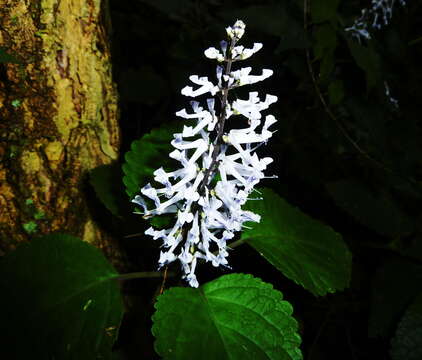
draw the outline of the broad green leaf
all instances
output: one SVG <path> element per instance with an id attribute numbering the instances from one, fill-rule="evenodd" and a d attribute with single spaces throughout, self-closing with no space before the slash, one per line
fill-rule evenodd
<path id="1" fill-rule="evenodd" d="M 263 201 L 250 201 L 246 204 L 245 208 L 261 215 L 261 222 L 257 224 L 252 224 L 250 229 L 245 230 L 242 234 L 242 238 L 255 249 L 286 276 L 315 295 L 323 295 L 343 289 L 349 285 L 351 268 L 351 255 L 341 236 L 329 227 L 309 217 L 298 209 L 293 207 L 271 190 L 262 188 Z"/>
<path id="2" fill-rule="evenodd" d="M 172 125 L 163 126 L 152 130 L 151 133 L 144 135 L 141 139 L 134 141 L 131 145 L 131 150 L 125 154 L 125 162 L 122 167 L 124 173 L 123 182 L 126 187 L 126 192 L 131 199 L 135 194 L 139 193 L 141 188 L 151 181 L 153 181 L 153 172 L 161 166 L 165 167 L 172 162 L 168 155 L 172 150 L 171 143 L 174 133 L 182 130 L 182 123 L 180 126 Z"/>
<path id="3" fill-rule="evenodd" d="M 337 14 L 337 10 L 340 0 L 311 0 L 310 3 L 310 10 L 313 23 L 319 23 L 336 19 Z"/>
<path id="4" fill-rule="evenodd" d="M 422 359 L 422 291 L 407 309 L 398 326 L 395 337 L 392 339 L 390 352 L 392 360 L 418 360 Z"/>
<path id="5" fill-rule="evenodd" d="M 122 193 L 124 194 L 123 186 L 120 175 L 121 170 L 119 168 L 116 163 L 114 164 L 102 165 L 90 171 L 89 176 L 89 181 L 92 187 L 93 187 L 98 198 L 111 213 L 116 216 L 120 216 L 122 205 L 120 201 L 123 198 Z"/>
<path id="6" fill-rule="evenodd" d="M 0 305 L 1 313 L 0 330 L 3 344 L 0 348 L 0 358 L 9 359 L 110 359 L 112 346 L 116 338 L 122 317 L 123 306 L 118 285 L 113 278 L 118 274 L 97 248 L 74 237 L 66 235 L 49 235 L 19 246 L 16 251 L 8 254 L 0 262 Z"/>
<path id="7" fill-rule="evenodd" d="M 293 310 L 291 304 L 282 300 L 282 293 L 273 289 L 271 285 L 249 275 L 241 274 L 232 274 L 223 276 L 198 288 L 172 288 L 159 297 L 155 305 L 156 311 L 153 317 L 153 325 L 152 332 L 156 338 L 155 349 L 165 359 L 179 360 L 191 359 L 212 360 L 246 359 L 296 360 L 303 359 L 299 347 L 301 339 L 297 333 L 298 325 L 292 314 Z"/>
<path id="8" fill-rule="evenodd" d="M 410 234 L 414 231 L 414 225 L 412 221 L 394 202 L 389 193 L 385 192 L 381 193 L 377 193 L 369 189 L 362 183 L 348 179 L 326 184 L 327 190 L 338 206 L 348 213 L 359 222 L 364 225 L 382 235 L 393 238 Z"/>

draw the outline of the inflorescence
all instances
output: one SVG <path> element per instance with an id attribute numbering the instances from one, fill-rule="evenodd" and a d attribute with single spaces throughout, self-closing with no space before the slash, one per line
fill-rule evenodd
<path id="1" fill-rule="evenodd" d="M 242 210 L 242 206 L 249 200 L 256 184 L 265 177 L 264 171 L 273 160 L 269 157 L 259 158 L 256 152 L 257 148 L 268 141 L 272 134 L 269 128 L 277 121 L 271 114 L 262 118 L 261 112 L 277 101 L 277 96 L 267 95 L 261 100 L 257 92 L 250 92 L 247 100 L 237 99 L 230 101 L 229 96 L 230 90 L 246 85 L 253 84 L 272 76 L 273 70 L 263 69 L 261 75 L 252 75 L 250 66 L 232 71 L 232 66 L 235 62 L 247 59 L 262 48 L 262 43 L 255 43 L 251 49 L 237 44 L 245 33 L 245 24 L 239 20 L 231 27 L 226 28 L 228 40 L 220 42 L 220 49 L 211 47 L 204 52 L 205 56 L 218 62 L 216 69 L 216 82 L 194 75 L 188 77 L 195 87 L 187 86 L 180 91 L 184 96 L 195 97 L 209 93 L 214 97 L 207 98 L 205 107 L 195 100 L 190 103 L 192 110 L 181 109 L 176 115 L 189 121 L 194 120 L 194 126 L 184 126 L 183 131 L 175 134 L 171 144 L 175 149 L 168 155 L 179 162 L 181 167 L 175 171 L 167 172 L 161 167 L 154 172 L 154 180 L 160 185 L 156 188 L 147 183 L 141 190 L 142 195 L 138 195 L 131 201 L 142 207 L 144 218 L 166 214 L 175 214 L 175 222 L 170 228 L 162 229 L 148 228 L 145 233 L 155 240 L 161 239 L 163 243 L 159 261 L 159 268 L 177 260 L 181 263 L 184 278 L 193 287 L 199 286 L 195 273 L 198 259 L 202 259 L 216 267 L 222 265 L 228 267 L 228 249 L 227 242 L 233 238 L 235 233 L 241 230 L 245 222 L 260 222 L 260 216 L 250 211 Z M 225 126 L 233 116 L 242 116 L 245 120 L 245 128 L 226 130 Z"/>
<path id="2" fill-rule="evenodd" d="M 362 38 L 367 40 L 371 39 L 371 29 L 378 30 L 382 28 L 383 26 L 387 26 L 391 20 L 393 15 L 393 9 L 395 5 L 396 0 L 372 0 L 369 8 L 362 9 L 360 17 L 356 19 L 352 26 L 344 30 L 349 32 L 360 42 Z M 405 6 L 406 2 L 405 0 L 397 0 L 400 5 Z"/>

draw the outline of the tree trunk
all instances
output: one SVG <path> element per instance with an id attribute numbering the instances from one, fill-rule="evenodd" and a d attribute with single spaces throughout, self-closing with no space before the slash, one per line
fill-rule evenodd
<path id="1" fill-rule="evenodd" d="M 108 6 L 107 0 L 0 0 L 0 44 L 3 56 L 0 66 L 0 251 L 4 253 L 32 236 L 56 232 L 63 232 L 75 235 L 101 248 L 113 259 L 118 255 L 107 234 L 96 226 L 89 214 L 82 186 L 87 171 L 100 165 L 109 163 L 117 158 L 119 141 L 117 98 L 116 88 L 112 81 L 110 54 Z M 16 58 L 19 63 L 11 63 L 4 59 L 4 51 Z"/>

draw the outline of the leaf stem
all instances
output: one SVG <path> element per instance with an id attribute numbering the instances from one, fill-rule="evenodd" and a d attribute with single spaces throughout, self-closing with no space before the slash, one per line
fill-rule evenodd
<path id="1" fill-rule="evenodd" d="M 237 240 L 230 244 L 228 244 L 228 247 L 232 249 L 237 247 L 245 243 L 247 239 L 246 240 L 244 239 L 240 239 L 238 240 Z"/>

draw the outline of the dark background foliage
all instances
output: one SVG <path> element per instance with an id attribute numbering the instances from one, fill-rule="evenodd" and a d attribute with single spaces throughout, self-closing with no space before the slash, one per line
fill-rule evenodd
<path id="1" fill-rule="evenodd" d="M 119 88 L 123 142 L 121 154 L 128 151 L 131 143 L 153 129 L 177 121 L 181 129 L 183 124 L 174 114 L 188 103 L 179 92 L 192 74 L 213 76 L 214 64 L 203 57 L 203 50 L 218 43 L 224 36 L 224 28 L 240 18 L 248 25 L 243 45 L 262 42 L 265 48 L 249 61 L 252 67 L 274 69 L 274 76 L 253 89 L 279 96 L 279 101 L 271 110 L 279 120 L 278 131 L 263 151 L 271 154 L 275 161 L 270 170 L 280 178 L 265 183 L 294 205 L 342 234 L 353 254 L 352 280 L 350 288 L 342 292 L 318 298 L 287 279 L 249 247 L 243 246 L 230 253 L 233 271 L 252 273 L 282 290 L 286 298 L 295 308 L 295 316 L 300 322 L 304 359 L 316 360 L 334 356 L 343 359 L 388 359 L 391 340 L 406 309 L 421 290 L 422 265 L 421 210 L 422 152 L 420 107 L 422 71 L 420 64 L 422 57 L 422 4 L 409 0 L 406 7 L 396 6 L 391 24 L 374 33 L 372 41 L 360 43 L 344 31 L 360 13 L 360 9 L 370 5 L 370 1 L 310 0 L 306 32 L 304 28 L 303 0 L 263 0 L 259 2 L 246 0 L 111 0 L 113 62 L 114 76 Z M 129 358 L 154 358 L 150 314 L 144 310 L 151 308 L 158 289 L 156 280 L 136 280 L 126 284 L 125 293 L 130 312 L 126 316 L 116 347 Z M 141 235 L 122 239 L 134 270 L 141 271 L 155 270 L 159 246 Z M 130 215 L 131 208 L 123 191 L 115 210 L 126 215 L 116 218 L 104 211 L 101 221 L 114 233 L 128 235 L 142 232 L 146 225 L 135 215 Z M 228 271 L 199 267 L 199 278 L 205 282 Z M 398 101 L 397 108 L 386 94 L 385 83 L 389 86 L 392 97 Z M 168 280 L 167 286 L 178 284 L 177 276 Z"/>

